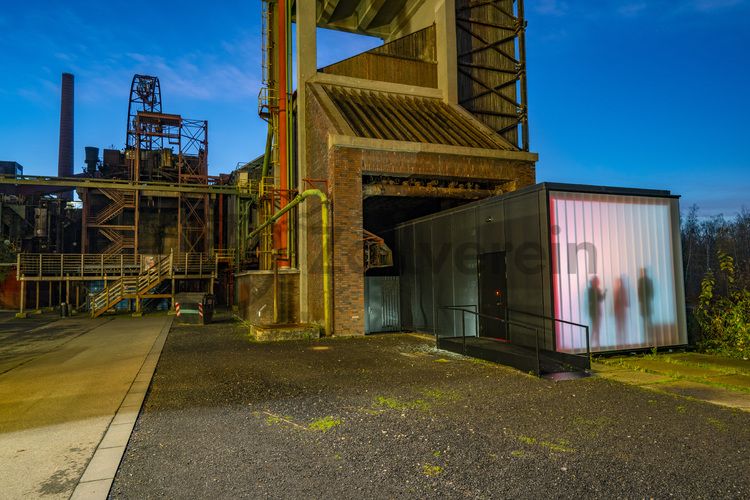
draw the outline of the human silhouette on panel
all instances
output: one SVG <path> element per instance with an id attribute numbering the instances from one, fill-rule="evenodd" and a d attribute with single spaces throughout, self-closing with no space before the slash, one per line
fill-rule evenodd
<path id="1" fill-rule="evenodd" d="M 648 269 L 644 267 L 640 269 L 639 277 L 637 286 L 638 288 L 638 294 L 639 308 L 644 330 L 644 334 L 648 340 L 651 336 L 653 313 L 653 309 L 654 287 L 652 279 L 648 276 Z"/>
<path id="2" fill-rule="evenodd" d="M 629 293 L 626 276 L 622 275 L 621 277 L 616 279 L 614 286 L 613 296 L 616 332 L 616 340 L 618 347 L 627 345 L 627 320 L 628 310 L 630 306 L 629 301 Z"/>
<path id="3" fill-rule="evenodd" d="M 602 291 L 600 287 L 600 281 L 598 276 L 593 276 L 590 280 L 589 285 L 586 291 L 589 316 L 591 320 L 591 345 L 599 347 L 599 338 L 603 313 L 603 303 L 606 297 L 606 290 Z"/>

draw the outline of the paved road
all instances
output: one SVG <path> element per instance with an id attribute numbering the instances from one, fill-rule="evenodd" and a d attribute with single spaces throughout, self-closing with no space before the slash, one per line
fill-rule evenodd
<path id="1" fill-rule="evenodd" d="M 40 324 L 30 321 L 25 330 L 22 323 L 12 322 L 14 328 L 8 328 L 9 321 L 0 325 L 0 421 L 0 498 L 69 497 L 131 384 L 162 327 L 169 320 L 164 316 L 138 318 L 92 319 L 80 317 Z"/>
<path id="2" fill-rule="evenodd" d="M 11 315 L 6 314 L 0 315 L 0 375 L 49 351 L 101 324 L 106 320 L 91 321 L 87 316 L 81 316 L 60 320 L 59 314 L 55 312 L 49 312 L 44 314 L 32 315 L 25 319 L 18 319 Z"/>
<path id="3" fill-rule="evenodd" d="M 750 414 L 595 377 L 558 383 L 531 377 L 516 371 L 435 351 L 430 342 L 409 335 L 268 344 L 250 343 L 239 327 L 225 324 L 202 327 L 174 327 L 170 333 L 147 399 L 111 491 L 113 498 L 371 498 L 375 497 L 566 498 L 661 497 L 750 498 Z"/>

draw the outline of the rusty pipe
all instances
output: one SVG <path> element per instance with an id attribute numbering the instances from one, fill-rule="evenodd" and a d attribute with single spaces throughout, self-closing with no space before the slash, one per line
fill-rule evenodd
<path id="1" fill-rule="evenodd" d="M 330 336 L 332 332 L 331 299 L 332 295 L 329 247 L 329 200 L 326 194 L 318 189 L 309 189 L 297 195 L 289 204 L 282 208 L 266 221 L 255 229 L 248 237 L 250 240 L 268 226 L 274 224 L 288 212 L 311 196 L 316 196 L 320 199 L 321 205 L 322 241 L 323 279 L 324 313 L 324 328 L 325 336 Z"/>

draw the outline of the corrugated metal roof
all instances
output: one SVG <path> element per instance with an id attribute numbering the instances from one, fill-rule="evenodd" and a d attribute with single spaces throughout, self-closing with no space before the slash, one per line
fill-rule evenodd
<path id="1" fill-rule="evenodd" d="M 357 89 L 339 86 L 325 85 L 325 90 L 357 136 L 378 139 L 438 144 L 477 148 L 511 150 L 516 149 L 500 137 L 441 100 L 436 98 L 409 96 L 402 94 Z"/>

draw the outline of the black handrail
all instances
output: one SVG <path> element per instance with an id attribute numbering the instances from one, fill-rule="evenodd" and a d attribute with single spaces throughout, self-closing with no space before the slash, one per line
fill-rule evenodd
<path id="1" fill-rule="evenodd" d="M 441 309 L 447 310 L 462 311 L 462 341 L 464 354 L 466 354 L 465 313 L 473 314 L 476 318 L 475 325 L 477 332 L 477 336 L 479 335 L 478 326 L 479 317 L 501 322 L 506 325 L 506 332 L 508 332 L 507 325 L 513 325 L 534 331 L 535 335 L 535 350 L 537 366 L 537 374 L 540 375 L 539 338 L 539 327 L 525 323 L 507 319 L 507 313 L 511 312 L 523 314 L 541 319 L 583 328 L 585 333 L 586 349 L 586 356 L 591 362 L 590 335 L 590 327 L 586 325 L 528 312 L 513 309 L 505 307 L 506 314 L 506 318 L 497 317 L 478 312 L 478 307 L 476 304 L 441 306 Z M 437 323 L 435 326 L 436 340 L 438 335 Z M 467 310 L 463 308 L 472 307 L 475 310 Z M 511 341 L 510 336 L 507 340 Z"/>
<path id="2" fill-rule="evenodd" d="M 506 307 L 504 309 L 511 312 L 528 315 L 528 316 L 535 317 L 540 319 L 552 321 L 577 327 L 585 329 L 586 350 L 587 356 L 591 359 L 590 340 L 590 327 L 587 325 L 559 319 L 525 311 L 516 310 Z"/>
<path id="3" fill-rule="evenodd" d="M 477 323 L 479 317 L 501 322 L 506 324 L 528 329 L 534 331 L 535 337 L 536 375 L 541 376 L 539 344 L 539 328 L 535 326 L 485 314 L 462 308 L 465 307 L 477 307 L 474 305 L 468 305 L 466 306 L 441 306 L 441 309 L 462 312 L 462 335 L 463 353 L 466 354 L 465 313 L 473 314 L 477 318 Z M 436 335 L 437 333 L 437 324 L 436 326 Z"/>

